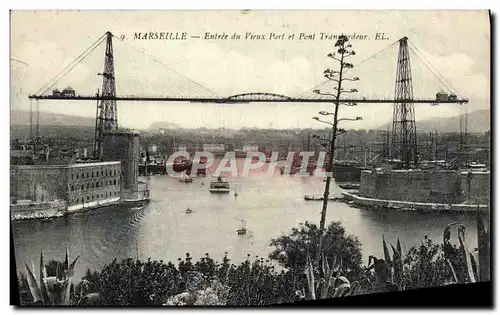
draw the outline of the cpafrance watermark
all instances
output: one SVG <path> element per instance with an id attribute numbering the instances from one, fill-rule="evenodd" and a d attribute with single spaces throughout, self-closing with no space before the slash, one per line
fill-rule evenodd
<path id="1" fill-rule="evenodd" d="M 326 152 L 318 152 L 320 153 L 306 151 L 298 153 L 298 157 L 302 158 L 298 171 L 296 163 L 294 166 L 294 160 L 297 156 L 297 152 L 289 152 L 285 160 L 279 160 L 279 152 L 272 152 L 269 158 L 263 152 L 247 152 L 244 161 L 242 170 L 238 171 L 238 165 L 237 161 L 243 158 L 237 158 L 235 152 L 226 152 L 224 156 L 217 165 L 214 175 L 217 176 L 223 173 L 230 173 L 232 177 L 244 177 L 249 176 L 251 170 L 261 169 L 267 164 L 266 176 L 274 176 L 277 167 L 281 170 L 282 174 L 291 174 L 293 169 L 293 174 L 297 176 L 331 177 L 333 173 L 324 171 Z M 191 153 L 184 151 L 178 151 L 169 156 L 166 162 L 166 171 L 169 176 L 181 176 L 184 171 L 175 171 L 174 162 L 180 158 L 192 161 L 191 174 L 198 174 L 198 170 L 208 169 L 214 164 L 216 160 L 213 153 L 204 151 L 194 153 L 192 160 Z M 310 167 L 310 163 L 315 163 L 315 168 L 311 175 Z M 317 159 L 311 159 L 317 155 Z"/>

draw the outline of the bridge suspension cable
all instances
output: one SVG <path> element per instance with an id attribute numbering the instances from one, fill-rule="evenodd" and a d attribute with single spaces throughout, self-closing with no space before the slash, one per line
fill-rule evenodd
<path id="1" fill-rule="evenodd" d="M 95 42 L 84 51 L 76 58 L 58 73 L 53 79 L 48 82 L 34 94 L 36 95 L 43 95 L 54 86 L 67 74 L 85 59 L 93 51 L 100 45 L 103 43 L 106 38 L 106 34 L 101 35 Z"/>
<path id="2" fill-rule="evenodd" d="M 462 97 L 454 87 L 446 80 L 445 76 L 440 73 L 425 57 L 418 47 L 410 40 L 408 42 L 413 46 L 408 48 L 415 54 L 415 55 L 424 65 L 440 82 L 443 86 L 456 95 L 461 98 Z"/>
<path id="3" fill-rule="evenodd" d="M 395 45 L 399 43 L 399 40 L 398 40 L 387 46 L 381 50 L 366 58 L 354 65 L 353 69 L 354 68 L 358 67 L 362 64 L 369 60 L 374 59 L 374 58 Z M 314 90 L 318 89 L 328 83 L 332 82 L 331 80 L 327 80 L 323 82 L 314 87 L 295 96 L 294 98 L 300 98 Z M 353 68 L 347 68 L 343 71 L 346 72 Z"/>
<path id="4" fill-rule="evenodd" d="M 180 102 L 184 101 L 191 102 L 214 103 L 239 103 L 262 102 L 280 102 L 297 103 L 301 102 L 310 103 L 332 102 L 334 99 L 331 97 L 318 95 L 310 96 L 311 89 L 299 94 L 294 97 L 271 93 L 247 93 L 224 97 L 219 96 L 212 90 L 172 69 L 151 55 L 140 49 L 126 42 L 121 38 L 111 35 L 127 46 L 140 53 L 144 56 L 186 80 L 191 85 L 210 93 L 210 96 L 198 96 L 190 90 L 187 90 L 187 95 L 183 96 L 169 95 L 153 96 L 123 95 L 119 96 L 115 95 L 82 94 L 78 95 L 45 95 L 45 93 L 78 64 L 82 62 L 88 55 L 104 42 L 107 33 L 105 33 L 71 63 L 64 68 L 55 78 L 45 85 L 35 94 L 28 97 L 31 99 L 46 100 L 106 100 L 139 101 Z M 368 103 L 393 103 L 395 99 L 387 98 L 368 99 L 364 97 L 353 97 L 340 100 L 345 102 Z M 464 99 L 441 101 L 431 98 L 423 98 L 411 100 L 415 103 L 465 103 L 469 101 Z M 398 40 L 387 46 L 385 48 L 356 64 L 355 68 L 364 63 L 377 57 L 392 47 L 400 41 Z M 446 86 L 444 82 L 429 65 L 425 64 L 432 74 L 437 77 L 442 84 Z M 424 58 L 417 55 L 418 48 L 412 43 L 415 48 L 411 50 L 425 63 Z M 312 88 L 317 89 L 332 81 L 328 80 Z M 188 89 L 183 84 L 179 88 Z"/>
<path id="5" fill-rule="evenodd" d="M 180 76 L 188 81 L 188 83 L 191 83 L 199 87 L 203 90 L 208 92 L 213 96 L 218 96 L 217 93 L 201 84 L 193 80 L 173 69 L 168 66 L 150 54 L 149 54 L 142 49 L 136 47 L 128 43 L 122 39 L 114 35 L 112 36 L 115 37 L 115 38 L 132 49 L 140 53 L 147 58 L 155 62 L 164 67 L 170 71 Z"/>

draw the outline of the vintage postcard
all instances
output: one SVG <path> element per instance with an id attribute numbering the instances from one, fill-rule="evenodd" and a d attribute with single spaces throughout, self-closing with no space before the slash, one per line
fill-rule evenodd
<path id="1" fill-rule="evenodd" d="M 10 215 L 17 282 L 19 305 L 183 306 L 262 306 L 328 302 L 332 305 L 376 293 L 414 290 L 415 297 L 436 286 L 460 291 L 490 281 L 490 169 L 491 165 L 490 82 L 490 12 L 484 11 L 11 11 L 10 74 Z M 454 297 L 455 306 L 472 301 Z M 415 298 L 422 305 L 432 301 Z"/>

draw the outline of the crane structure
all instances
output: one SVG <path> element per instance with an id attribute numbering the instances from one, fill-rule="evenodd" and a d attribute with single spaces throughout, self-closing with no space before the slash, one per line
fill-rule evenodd
<path id="1" fill-rule="evenodd" d="M 403 168 L 407 169 L 418 165 L 417 137 L 415 119 L 415 113 L 413 95 L 413 90 L 409 51 L 408 46 L 408 37 L 403 37 L 399 42 L 399 48 L 397 66 L 393 114 L 392 131 L 392 159 L 400 160 Z"/>
<path id="2" fill-rule="evenodd" d="M 65 100 L 83 101 L 93 100 L 97 102 L 95 135 L 94 144 L 94 159 L 100 159 L 102 154 L 103 132 L 118 130 L 117 101 L 160 102 L 184 102 L 226 104 L 251 103 L 331 103 L 336 101 L 333 96 L 325 95 L 305 96 L 301 95 L 293 97 L 272 93 L 246 93 L 226 97 L 222 96 L 196 96 L 192 95 L 180 96 L 154 96 L 116 95 L 116 83 L 114 62 L 113 37 L 118 38 L 108 31 L 95 42 L 74 61 L 65 68 L 61 73 L 66 74 L 102 43 L 106 42 L 104 65 L 103 72 L 97 74 L 103 76 L 101 91 L 93 95 L 82 95 L 74 93 L 57 93 L 47 94 L 46 92 L 60 80 L 59 74 L 53 81 L 48 83 L 36 93 L 28 96 L 30 100 L 36 100 L 38 107 L 38 100 Z M 400 47 L 399 52 L 395 94 L 395 98 L 386 98 L 370 99 L 363 97 L 344 98 L 337 101 L 351 104 L 364 103 L 394 103 L 392 152 L 402 160 L 407 168 L 416 158 L 416 133 L 413 103 L 427 103 L 435 105 L 439 103 L 454 103 L 461 104 L 468 103 L 468 99 L 459 99 L 455 98 L 443 99 L 430 98 L 417 99 L 413 97 L 409 56 L 408 51 L 407 36 L 399 40 Z M 38 119 L 30 123 L 38 125 Z M 34 129 L 38 131 L 38 126 Z"/>
<path id="3" fill-rule="evenodd" d="M 104 72 L 97 74 L 103 76 L 102 90 L 101 94 L 103 98 L 98 99 L 97 108 L 94 147 L 94 157 L 98 158 L 102 156 L 103 133 L 107 131 L 115 131 L 118 127 L 116 93 L 116 88 L 113 51 L 112 38 L 112 33 L 108 31 L 106 34 L 106 46 L 105 53 Z"/>

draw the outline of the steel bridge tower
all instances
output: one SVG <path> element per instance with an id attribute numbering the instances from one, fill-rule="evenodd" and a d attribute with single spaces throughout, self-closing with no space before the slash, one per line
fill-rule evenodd
<path id="1" fill-rule="evenodd" d="M 408 41 L 408 37 L 403 37 L 399 42 L 395 90 L 395 102 L 393 111 L 392 136 L 392 158 L 401 160 L 403 169 L 408 169 L 412 167 L 417 167 L 418 163 L 417 143 L 416 134 L 415 113 L 413 101 L 413 91 Z"/>
<path id="2" fill-rule="evenodd" d="M 101 100 L 97 96 L 96 126 L 95 131 L 94 154 L 94 158 L 98 159 L 102 158 L 102 149 L 104 132 L 117 130 L 118 126 L 117 115 L 116 88 L 114 62 L 112 39 L 112 33 L 108 31 L 106 34 L 106 44 L 104 68 L 103 72 L 98 74 L 103 76 L 103 80 L 101 94 Z"/>

